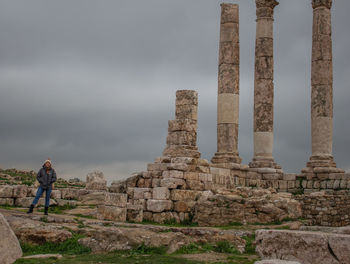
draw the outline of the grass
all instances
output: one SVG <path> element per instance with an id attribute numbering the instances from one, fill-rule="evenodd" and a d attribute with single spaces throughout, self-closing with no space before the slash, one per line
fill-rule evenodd
<path id="1" fill-rule="evenodd" d="M 198 225 L 198 223 L 192 222 L 189 220 L 186 221 L 186 220 L 179 223 L 176 222 L 174 218 L 173 220 L 169 220 L 164 222 L 165 223 L 159 223 L 151 221 L 145 220 L 144 220 L 141 222 L 136 224 L 153 225 L 161 226 L 172 227 L 197 227 Z M 135 223 L 133 222 L 128 222 L 131 223 Z"/>
<path id="2" fill-rule="evenodd" d="M 72 237 L 61 243 L 56 243 L 48 242 L 41 245 L 32 245 L 34 244 L 26 243 L 22 242 L 21 245 L 23 252 L 24 256 L 39 254 L 55 254 L 76 255 L 90 253 L 90 249 L 78 243 L 78 240 L 84 236 L 81 235 L 76 233 L 72 233 Z"/>
<path id="3" fill-rule="evenodd" d="M 241 254 L 238 250 L 233 244 L 228 241 L 219 241 L 218 243 L 214 244 L 206 243 L 202 244 L 198 243 L 193 243 L 186 245 L 185 245 L 176 251 L 175 254 L 192 254 L 210 252 L 224 253 L 233 254 Z"/>
<path id="4" fill-rule="evenodd" d="M 58 214 L 63 214 L 65 210 L 70 210 L 76 208 L 76 206 L 69 205 L 67 204 L 68 205 L 58 206 L 50 206 L 48 211 L 49 213 Z M 44 212 L 44 209 L 40 209 L 37 211 L 41 212 Z"/>

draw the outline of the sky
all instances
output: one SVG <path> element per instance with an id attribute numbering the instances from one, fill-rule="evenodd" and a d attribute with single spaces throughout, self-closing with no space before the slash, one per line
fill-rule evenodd
<path id="1" fill-rule="evenodd" d="M 62 0 L 58 1 L 36 0 L 0 0 L 0 168 L 39 169 L 45 159 L 51 158 L 59 176 L 67 179 L 76 177 L 85 179 L 87 173 L 97 169 L 103 171 L 109 182 L 129 177 L 133 172 L 146 170 L 146 166 L 162 153 L 165 146 L 167 131 L 167 121 L 174 119 L 176 90 L 187 89 L 196 90 L 199 94 L 198 146 L 203 158 L 210 160 L 216 151 L 216 124 L 217 72 L 221 0 Z M 310 108 L 310 85 L 312 18 L 311 0 L 280 0 L 280 5 L 275 8 L 274 37 L 275 74 L 274 125 L 274 159 L 287 172 L 300 172 L 311 155 Z M 350 124 L 348 120 L 350 92 L 349 82 L 350 66 L 350 0 L 334 0 L 332 15 L 334 70 L 334 130 L 333 153 L 338 167 L 350 170 Z M 241 47 L 239 152 L 245 165 L 253 158 L 253 106 L 255 27 L 255 1 L 251 0 L 226 1 L 240 4 L 240 41 Z"/>

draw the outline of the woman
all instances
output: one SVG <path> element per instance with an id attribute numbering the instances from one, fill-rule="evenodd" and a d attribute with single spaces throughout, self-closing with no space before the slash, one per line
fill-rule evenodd
<path id="1" fill-rule="evenodd" d="M 50 159 L 49 159 L 44 162 L 44 164 L 37 174 L 37 179 L 40 184 L 40 185 L 37 191 L 36 196 L 31 205 L 27 213 L 32 213 L 35 206 L 38 202 L 43 193 L 46 192 L 45 206 L 45 210 L 44 214 L 48 216 L 48 210 L 50 201 L 50 197 L 52 189 L 52 185 L 56 180 L 56 173 L 54 169 L 52 168 L 52 164 Z"/>

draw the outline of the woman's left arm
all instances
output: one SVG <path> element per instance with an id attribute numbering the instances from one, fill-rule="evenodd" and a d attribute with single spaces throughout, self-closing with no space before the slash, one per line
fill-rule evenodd
<path id="1" fill-rule="evenodd" d="M 55 170 L 53 170 L 52 179 L 52 183 L 56 182 L 57 178 Z"/>

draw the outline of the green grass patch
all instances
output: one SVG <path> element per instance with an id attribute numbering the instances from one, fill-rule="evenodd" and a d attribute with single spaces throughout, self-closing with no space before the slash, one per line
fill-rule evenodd
<path id="1" fill-rule="evenodd" d="M 243 255 L 231 255 L 233 256 L 229 256 L 227 259 L 229 262 L 226 264 L 254 264 L 258 259 L 259 258 L 255 256 Z"/>
<path id="2" fill-rule="evenodd" d="M 255 249 L 256 249 L 254 244 L 255 238 L 255 234 L 251 235 L 253 236 L 246 236 L 242 237 L 246 242 L 245 252 L 243 253 L 248 254 L 254 254 L 256 253 Z"/>
<path id="3" fill-rule="evenodd" d="M 194 222 L 192 222 L 189 220 L 178 223 L 177 223 L 174 218 L 173 220 L 169 220 L 164 222 L 165 223 L 159 223 L 151 221 L 145 220 L 137 224 L 152 225 L 162 226 L 171 227 L 197 227 L 198 225 L 198 223 Z M 134 222 L 130 222 L 128 223 L 132 223 Z"/>
<path id="4" fill-rule="evenodd" d="M 35 245 L 28 243 L 23 243 L 22 241 L 21 245 L 23 252 L 24 256 L 39 254 L 61 254 L 76 255 L 90 253 L 90 249 L 78 243 L 78 240 L 84 236 L 81 235 L 76 233 L 72 233 L 72 237 L 61 243 L 56 243 L 48 242 L 41 245 Z"/>
<path id="5" fill-rule="evenodd" d="M 238 250 L 233 244 L 228 241 L 220 241 L 215 244 L 207 243 L 200 244 L 202 243 L 193 243 L 186 245 L 183 246 L 174 253 L 176 254 L 193 254 L 209 252 L 225 253 L 230 254 L 241 254 Z"/>
<path id="6" fill-rule="evenodd" d="M 74 216 L 83 218 L 92 219 L 96 219 L 96 218 L 90 215 L 77 214 L 73 214 Z"/>
<path id="7" fill-rule="evenodd" d="M 58 214 L 62 214 L 65 212 L 63 211 L 70 210 L 76 208 L 76 206 L 71 205 L 67 204 L 66 205 L 60 206 L 50 206 L 48 211 L 49 213 Z M 37 211 L 41 212 L 44 212 L 44 209 L 40 209 Z"/>

